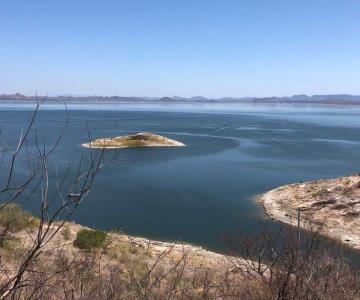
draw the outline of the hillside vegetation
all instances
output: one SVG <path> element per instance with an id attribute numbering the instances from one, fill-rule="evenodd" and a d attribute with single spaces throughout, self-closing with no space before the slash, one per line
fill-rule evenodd
<path id="1" fill-rule="evenodd" d="M 9 293 L 2 292 L 3 299 L 250 299 L 360 299 L 360 279 L 358 273 L 341 260 L 332 258 L 314 246 L 313 237 L 303 241 L 308 249 L 304 254 L 294 247 L 296 238 L 287 232 L 280 235 L 273 235 L 267 232 L 257 238 L 245 238 L 238 236 L 226 236 L 230 256 L 214 253 L 192 245 L 149 240 L 142 238 L 128 236 L 118 232 L 102 232 L 68 222 L 63 225 L 55 223 L 49 228 L 43 227 L 43 230 L 49 230 L 51 234 L 58 231 L 31 263 L 30 268 L 22 275 L 22 284 Z M 6 211 L 10 214 L 8 218 L 1 217 L 0 226 L 11 228 L 0 248 L 0 283 L 6 283 L 8 278 L 17 272 L 23 258 L 30 249 L 37 234 L 36 219 L 17 206 Z M 280 250 L 278 238 L 286 242 Z"/>

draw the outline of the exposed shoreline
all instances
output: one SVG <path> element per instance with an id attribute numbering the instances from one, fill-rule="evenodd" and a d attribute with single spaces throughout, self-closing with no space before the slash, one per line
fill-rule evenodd
<path id="1" fill-rule="evenodd" d="M 128 135 L 111 138 L 100 138 L 93 141 L 87 143 L 83 143 L 81 146 L 86 148 L 99 149 L 118 149 L 127 148 L 150 147 L 183 147 L 186 145 L 180 142 L 163 136 L 150 133 L 140 133 L 133 135 Z"/>
<path id="2" fill-rule="evenodd" d="M 184 144 L 180 145 L 155 145 L 157 144 L 151 145 L 147 145 L 135 147 L 131 146 L 104 146 L 97 146 L 89 145 L 92 143 L 84 143 L 80 145 L 85 148 L 100 149 L 115 149 L 132 148 L 149 147 L 182 147 L 186 146 Z"/>
<path id="3" fill-rule="evenodd" d="M 321 225 L 321 229 L 319 233 L 354 249 L 360 250 L 360 175 L 354 175 L 335 179 L 285 185 L 262 194 L 257 199 L 263 206 L 267 215 L 276 220 L 293 226 L 297 226 L 297 212 L 299 208 L 301 213 L 300 221 L 300 225 L 302 229 L 308 230 L 310 223 Z"/>
<path id="4" fill-rule="evenodd" d="M 169 259 L 176 259 L 186 254 L 188 258 L 189 267 L 195 267 L 208 268 L 216 271 L 220 266 L 224 266 L 230 259 L 242 260 L 242 258 L 234 257 L 209 250 L 199 246 L 188 243 L 176 241 L 173 242 L 160 240 L 156 240 L 127 234 L 120 232 L 111 232 L 105 231 L 112 245 L 127 245 L 140 251 L 150 253 L 150 257 L 155 258 L 167 253 Z M 47 245 L 44 250 L 51 249 L 61 244 L 63 249 L 69 254 L 78 252 L 79 250 L 73 246 L 73 242 L 78 232 L 83 229 L 90 230 L 95 230 L 95 229 L 72 222 L 66 222 L 61 230 Z M 32 243 L 31 233 L 28 231 L 22 231 L 13 235 L 18 238 L 25 244 L 31 245 Z M 71 240 L 65 241 L 63 234 L 67 227 L 70 231 Z M 55 223 L 50 230 L 54 231 L 58 228 L 59 224 Z M 110 259 L 105 257 L 106 261 Z"/>

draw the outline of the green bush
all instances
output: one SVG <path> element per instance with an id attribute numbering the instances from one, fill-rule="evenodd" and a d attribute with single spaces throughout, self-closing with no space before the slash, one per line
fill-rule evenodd
<path id="1" fill-rule="evenodd" d="M 1 227 L 11 233 L 17 232 L 22 230 L 26 228 L 28 229 L 32 229 L 36 228 L 39 224 L 39 219 L 34 217 L 29 213 L 25 211 L 18 205 L 14 203 L 10 203 L 2 208 L 0 211 L 0 227 Z"/>
<path id="2" fill-rule="evenodd" d="M 74 242 L 74 246 L 81 249 L 97 249 L 102 248 L 105 246 L 106 242 L 106 236 L 107 236 L 105 232 L 95 230 L 81 229 L 77 234 L 76 238 Z"/>

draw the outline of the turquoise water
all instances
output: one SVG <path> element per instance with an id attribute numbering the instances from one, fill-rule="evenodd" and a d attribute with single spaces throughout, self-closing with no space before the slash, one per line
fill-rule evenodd
<path id="1" fill-rule="evenodd" d="M 79 159 L 81 150 L 86 153 L 91 150 L 81 148 L 80 144 L 88 140 L 86 126 L 90 129 L 92 138 L 109 137 L 146 131 L 158 133 L 185 143 L 188 147 L 178 148 L 152 148 L 111 150 L 107 151 L 107 158 L 116 153 L 121 160 L 103 169 L 90 196 L 81 205 L 74 217 L 75 222 L 103 229 L 119 229 L 130 234 L 169 240 L 180 240 L 201 245 L 211 249 L 220 250 L 224 248 L 222 237 L 225 232 L 241 231 L 247 234 L 255 234 L 263 222 L 271 227 L 277 227 L 276 223 L 266 218 L 261 208 L 253 201 L 256 195 L 284 184 L 321 178 L 331 178 L 360 172 L 360 111 L 357 107 L 233 105 L 104 105 L 76 105 L 69 105 L 69 126 L 62 142 L 54 153 L 50 168 L 61 173 L 69 163 Z M 26 124 L 32 105 L 14 104 L 1 104 L 0 109 L 0 122 L 4 138 L 11 146 L 16 143 L 15 138 Z M 47 105 L 40 113 L 36 125 L 47 144 L 52 144 L 64 125 L 66 114 L 61 105 Z M 24 202 L 24 206 L 36 213 L 36 200 Z M 6 157 L 6 147 L 2 146 L 2 155 Z M 25 171 L 18 165 L 17 174 Z M 0 176 L 5 173 L 3 164 Z M 56 178 L 53 170 L 51 179 Z"/>

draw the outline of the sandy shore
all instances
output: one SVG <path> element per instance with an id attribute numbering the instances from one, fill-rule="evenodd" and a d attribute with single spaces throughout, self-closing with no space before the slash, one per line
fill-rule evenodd
<path id="1" fill-rule="evenodd" d="M 300 224 L 302 228 L 308 229 L 310 223 L 322 225 L 321 234 L 345 244 L 355 249 L 360 249 L 360 175 L 354 175 L 336 179 L 286 185 L 270 191 L 260 196 L 258 200 L 264 207 L 267 214 L 272 218 L 287 224 L 297 226 L 297 210 L 300 209 L 301 213 L 301 220 Z"/>

